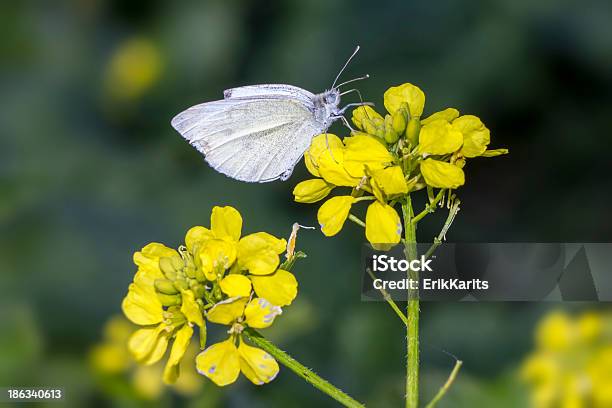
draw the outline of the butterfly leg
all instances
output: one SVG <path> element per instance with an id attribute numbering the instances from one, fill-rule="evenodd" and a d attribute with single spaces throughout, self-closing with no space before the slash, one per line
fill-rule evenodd
<path id="1" fill-rule="evenodd" d="M 356 131 L 354 130 L 356 129 L 352 128 L 350 124 L 346 118 L 342 115 L 337 115 L 339 116 L 334 116 L 333 119 L 340 119 L 347 128 L 352 132 Z"/>
<path id="2" fill-rule="evenodd" d="M 357 103 L 352 103 L 348 104 L 338 111 L 338 115 L 343 115 L 346 110 L 351 107 L 366 106 L 373 106 L 375 105 L 371 102 L 361 102 Z"/>

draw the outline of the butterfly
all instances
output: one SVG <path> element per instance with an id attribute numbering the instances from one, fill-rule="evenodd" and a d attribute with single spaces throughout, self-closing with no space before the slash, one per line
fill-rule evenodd
<path id="1" fill-rule="evenodd" d="M 362 102 L 339 107 L 341 96 L 357 89 L 341 92 L 340 87 L 351 82 L 368 78 L 368 75 L 350 80 L 336 86 L 337 80 L 359 50 L 359 45 L 341 69 L 329 90 L 316 94 L 295 86 L 280 84 L 251 85 L 224 90 L 224 99 L 194 105 L 172 118 L 171 124 L 187 141 L 203 154 L 208 164 L 217 171 L 237 180 L 248 182 L 269 182 L 279 179 L 284 181 L 290 177 L 295 166 L 309 146 L 313 137 L 326 132 L 333 122 L 340 119 L 351 128 L 343 114 L 348 107 L 370 104 Z"/>

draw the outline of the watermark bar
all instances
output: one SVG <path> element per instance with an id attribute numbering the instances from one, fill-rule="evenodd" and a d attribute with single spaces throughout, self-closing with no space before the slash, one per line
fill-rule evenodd
<path id="1" fill-rule="evenodd" d="M 397 245 L 386 251 L 374 249 L 370 244 L 364 244 L 362 251 L 362 301 L 383 301 L 386 294 L 396 301 L 406 301 L 408 290 L 417 291 L 422 301 L 572 301 L 607 302 L 612 301 L 612 243 L 442 243 L 430 258 L 424 257 L 431 244 L 417 244 L 419 256 L 414 259 L 405 259 L 403 245 Z M 408 278 L 409 270 L 417 271 L 419 279 Z"/>

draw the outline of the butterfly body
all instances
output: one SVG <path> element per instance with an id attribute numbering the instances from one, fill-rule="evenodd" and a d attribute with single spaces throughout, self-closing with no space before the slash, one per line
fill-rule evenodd
<path id="1" fill-rule="evenodd" d="M 297 87 L 282 84 L 249 85 L 224 91 L 224 99 L 195 105 L 180 113 L 172 119 L 172 126 L 191 144 L 205 156 L 205 160 L 216 170 L 235 179 L 248 182 L 266 182 L 279 179 L 284 180 L 289 178 L 295 166 L 309 146 L 313 137 L 326 131 L 341 115 L 339 90 L 335 87 L 318 95 Z"/>

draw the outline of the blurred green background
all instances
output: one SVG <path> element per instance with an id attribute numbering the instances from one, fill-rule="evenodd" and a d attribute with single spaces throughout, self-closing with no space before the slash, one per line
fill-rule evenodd
<path id="1" fill-rule="evenodd" d="M 153 240 L 177 247 L 190 225 L 206 225 L 213 205 L 234 205 L 245 217 L 244 232 L 266 231 L 287 237 L 293 222 L 314 226 L 317 206 L 293 203 L 291 189 L 308 175 L 301 162 L 289 181 L 255 185 L 234 181 L 214 172 L 170 126 L 171 117 L 191 104 L 221 98 L 224 88 L 257 83 L 289 83 L 318 93 L 330 85 L 338 70 L 357 43 L 363 48 L 342 78 L 370 73 L 371 79 L 357 83 L 365 99 L 382 106 L 382 93 L 390 86 L 412 81 L 427 94 L 426 114 L 451 106 L 480 116 L 492 132 L 492 147 L 509 147 L 510 156 L 469 162 L 466 185 L 458 192 L 464 206 L 447 237 L 450 242 L 592 242 L 612 240 L 610 167 L 612 102 L 612 3 L 607 0 L 381 2 L 347 1 L 75 1 L 3 2 L 0 8 L 0 88 L 2 92 L 0 162 L 0 386 L 56 385 L 65 388 L 67 406 L 135 406 L 154 403 L 134 395 L 116 379 L 101 378 L 88 359 L 91 347 L 101 340 L 104 323 L 117 312 L 135 271 L 131 254 Z M 295 268 L 300 285 L 298 300 L 268 334 L 297 359 L 372 407 L 400 406 L 403 388 L 405 342 L 403 329 L 386 304 L 360 302 L 360 246 L 364 238 L 358 226 L 348 224 L 338 236 L 325 239 L 319 232 L 301 231 L 297 247 L 310 255 Z M 515 371 L 533 345 L 533 325 L 551 308 L 602 308 L 597 305 L 432 303 L 422 305 L 423 401 L 430 399 L 455 363 L 448 351 L 466 362 L 443 407 L 524 406 L 525 390 L 516 380 Z M 284 407 L 336 406 L 334 402 L 283 368 L 275 382 L 259 389 L 244 379 L 220 391 L 203 378 L 204 390 L 193 398 L 165 392 L 157 405 Z M 439 211 L 419 231 L 419 240 L 430 240 L 444 222 Z M 338 123 L 331 130 L 345 136 L 346 130 Z"/>

